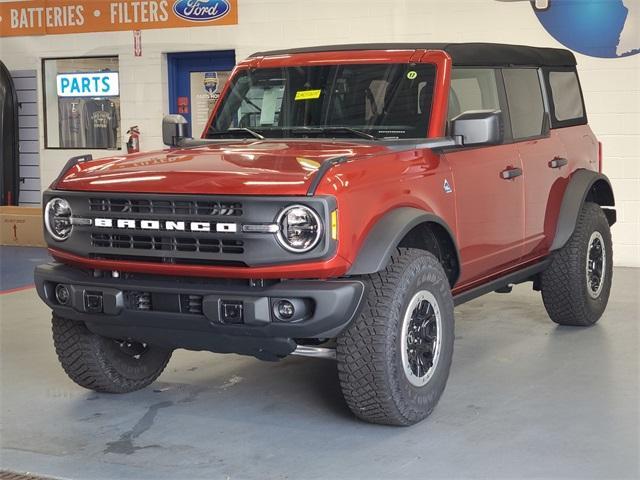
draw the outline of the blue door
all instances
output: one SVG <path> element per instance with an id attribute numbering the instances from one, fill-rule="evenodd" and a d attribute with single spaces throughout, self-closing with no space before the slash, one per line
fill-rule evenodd
<path id="1" fill-rule="evenodd" d="M 191 134 L 196 137 L 200 137 L 206 121 L 208 114 L 215 104 L 229 73 L 235 65 L 235 50 L 230 50 L 218 51 L 173 53 L 167 54 L 168 62 L 169 97 L 170 113 L 183 115 L 189 123 L 191 128 Z"/>

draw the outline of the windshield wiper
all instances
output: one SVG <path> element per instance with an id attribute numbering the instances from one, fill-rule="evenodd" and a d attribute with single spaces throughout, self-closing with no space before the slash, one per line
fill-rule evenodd
<path id="1" fill-rule="evenodd" d="M 229 128 L 228 130 L 216 131 L 211 131 L 207 133 L 207 137 L 214 136 L 218 136 L 238 134 L 244 134 L 249 135 L 257 139 L 264 140 L 265 138 L 264 136 L 248 128 Z"/>
<path id="2" fill-rule="evenodd" d="M 348 127 L 340 126 L 336 126 L 334 127 L 323 127 L 322 129 L 327 132 L 334 131 L 338 131 L 347 132 L 359 137 L 371 140 L 377 140 L 378 138 L 372 135 L 360 130 Z"/>
<path id="3" fill-rule="evenodd" d="M 323 133 L 338 132 L 349 133 L 355 136 L 366 139 L 371 140 L 378 140 L 378 138 L 373 135 L 367 133 L 356 129 L 344 126 L 328 126 L 326 127 L 306 127 L 292 128 L 291 131 L 293 133 Z"/>

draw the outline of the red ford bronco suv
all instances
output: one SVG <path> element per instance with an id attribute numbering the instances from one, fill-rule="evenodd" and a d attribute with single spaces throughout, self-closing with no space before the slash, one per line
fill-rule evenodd
<path id="1" fill-rule="evenodd" d="M 72 159 L 44 195 L 44 225 L 53 262 L 36 268 L 37 293 L 53 311 L 53 338 L 60 362 L 72 381 L 99 392 L 132 392 L 155 381 L 176 348 L 251 355 L 264 360 L 277 360 L 292 354 L 335 358 L 345 400 L 357 417 L 376 423 L 407 425 L 423 420 L 434 408 L 447 383 L 454 345 L 454 306 L 492 291 L 509 292 L 511 285 L 532 280 L 552 320 L 562 325 L 588 326 L 597 322 L 607 305 L 612 277 L 611 226 L 616 220 L 612 187 L 602 172 L 601 147 L 589 127 L 573 54 L 565 50 L 494 44 L 389 44 L 336 46 L 258 53 L 236 66 L 200 139 L 189 138 L 187 121 L 177 114 L 165 117 L 162 128 L 167 150 L 98 159 L 87 156 Z"/>

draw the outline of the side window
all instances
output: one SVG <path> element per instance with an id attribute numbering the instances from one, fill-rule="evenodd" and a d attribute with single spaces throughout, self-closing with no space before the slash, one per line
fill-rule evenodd
<path id="1" fill-rule="evenodd" d="M 524 139 L 541 135 L 544 121 L 544 105 L 538 70 L 533 68 L 511 68 L 503 70 L 503 74 L 507 99 L 511 121 L 513 140 Z"/>
<path id="2" fill-rule="evenodd" d="M 577 75 L 575 71 L 548 71 L 548 83 L 551 95 L 551 99 L 552 121 L 555 126 L 566 126 L 586 123 L 583 101 L 580 87 Z"/>
<path id="3" fill-rule="evenodd" d="M 451 76 L 451 88 L 449 97 L 448 120 L 451 120 L 460 114 L 472 110 L 499 110 L 500 108 L 496 78 L 496 73 L 494 69 L 470 68 L 453 68 Z"/>

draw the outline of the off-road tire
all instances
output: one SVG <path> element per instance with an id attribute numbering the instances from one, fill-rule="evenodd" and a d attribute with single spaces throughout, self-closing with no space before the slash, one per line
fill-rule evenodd
<path id="1" fill-rule="evenodd" d="M 612 264 L 612 246 L 610 228 L 606 217 L 599 205 L 587 201 L 581 208 L 574 232 L 566 244 L 559 250 L 553 254 L 550 264 L 541 275 L 541 289 L 544 305 L 551 319 L 558 324 L 573 326 L 589 326 L 595 324 L 600 318 L 608 303 L 613 273 Z M 593 232 L 599 232 L 604 242 L 605 258 L 604 278 L 602 288 L 597 298 L 592 298 L 588 291 L 586 268 L 589 242 Z"/>
<path id="2" fill-rule="evenodd" d="M 144 388 L 153 382 L 162 372 L 170 359 L 172 351 L 150 345 L 137 359 L 123 352 L 116 341 L 93 333 L 83 323 L 59 317 L 54 315 L 52 321 L 53 340 L 60 363 L 70 379 L 80 386 L 99 392 L 108 393 L 128 393 Z"/>
<path id="3" fill-rule="evenodd" d="M 415 424 L 428 416 L 437 404 L 447 382 L 453 353 L 454 333 L 454 306 L 448 279 L 439 261 L 430 253 L 415 249 L 399 248 L 393 255 L 389 264 L 385 270 L 362 278 L 366 288 L 361 313 L 337 339 L 337 360 L 340 384 L 347 404 L 356 416 L 366 421 L 373 423 L 405 426 Z M 416 387 L 407 378 L 402 364 L 401 336 L 403 320 L 409 303 L 417 291 L 429 291 L 437 301 L 441 315 L 442 329 L 441 349 L 439 359 L 431 377 L 424 386 Z"/>

